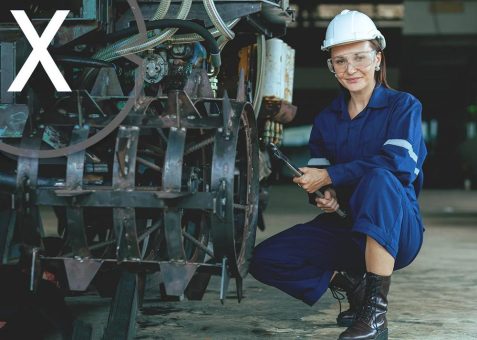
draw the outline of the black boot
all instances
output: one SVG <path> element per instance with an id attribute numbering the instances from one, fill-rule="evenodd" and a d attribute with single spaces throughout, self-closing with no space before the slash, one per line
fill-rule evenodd
<path id="1" fill-rule="evenodd" d="M 342 327 L 347 327 L 351 326 L 356 316 L 356 315 L 363 303 L 365 290 L 365 277 L 363 273 L 337 272 L 331 281 L 329 287 L 333 295 L 340 303 L 340 312 L 337 318 L 337 324 Z M 341 312 L 341 300 L 345 298 L 342 293 L 343 291 L 346 295 L 349 305 L 349 309 L 345 311 Z"/>
<path id="2" fill-rule="evenodd" d="M 366 285 L 364 301 L 363 305 L 357 315 L 354 323 L 339 336 L 339 340 L 369 340 L 371 339 L 388 340 L 388 332 L 386 316 L 388 302 L 387 297 L 390 285 L 391 276 L 381 276 L 371 273 L 366 273 Z"/>

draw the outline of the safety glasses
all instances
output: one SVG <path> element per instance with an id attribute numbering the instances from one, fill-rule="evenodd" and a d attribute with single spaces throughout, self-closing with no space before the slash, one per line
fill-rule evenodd
<path id="1" fill-rule="evenodd" d="M 334 57 L 327 60 L 329 70 L 333 73 L 342 73 L 346 71 L 350 63 L 354 68 L 362 70 L 369 66 L 374 62 L 376 55 L 376 50 L 369 51 L 355 52 Z"/>

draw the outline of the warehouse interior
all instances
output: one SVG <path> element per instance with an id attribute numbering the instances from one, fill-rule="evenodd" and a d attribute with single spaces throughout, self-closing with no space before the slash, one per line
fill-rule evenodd
<path id="1" fill-rule="evenodd" d="M 290 26 L 284 40 L 296 49 L 296 80 L 294 86 L 294 101 L 299 108 L 296 119 L 291 123 L 296 126 L 311 124 L 313 116 L 329 103 L 339 89 L 336 82 L 326 67 L 326 54 L 308 48 L 312 43 L 318 48 L 330 19 L 343 8 L 358 9 L 373 18 L 389 43 L 385 51 L 389 69 L 388 76 L 391 87 L 412 93 L 423 103 L 423 129 L 429 152 L 425 165 L 426 173 L 425 188 L 464 188 L 465 179 L 469 179 L 467 186 L 472 186 L 476 172 L 475 157 L 472 152 L 475 138 L 475 109 L 477 94 L 475 78 L 476 68 L 473 62 L 476 51 L 476 25 L 473 19 L 477 10 L 475 2 L 471 1 L 385 1 L 373 2 L 349 1 L 345 2 L 307 1 L 295 1 L 297 21 Z M 291 133 L 291 145 L 295 142 Z"/>

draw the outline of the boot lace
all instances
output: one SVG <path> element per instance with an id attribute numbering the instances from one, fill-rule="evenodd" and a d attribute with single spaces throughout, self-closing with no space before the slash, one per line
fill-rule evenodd
<path id="1" fill-rule="evenodd" d="M 360 319 L 364 321 L 376 330 L 378 330 L 377 318 L 372 316 L 376 313 L 377 299 L 377 292 L 379 287 L 379 283 L 377 279 L 371 277 L 367 277 L 367 280 L 371 280 L 371 282 L 368 282 L 366 286 L 365 297 L 364 302 L 360 310 L 357 315 L 357 319 Z"/>
<path id="2" fill-rule="evenodd" d="M 331 286 L 329 287 L 333 297 L 334 298 L 339 301 L 339 311 L 340 315 L 342 311 L 342 306 L 341 301 L 345 299 L 345 295 L 346 293 L 346 297 L 348 297 L 348 293 L 346 291 L 335 286 Z M 343 294 L 344 292 L 345 294 Z"/>

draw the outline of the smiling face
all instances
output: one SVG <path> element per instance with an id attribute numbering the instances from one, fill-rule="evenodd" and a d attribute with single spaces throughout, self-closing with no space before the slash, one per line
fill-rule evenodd
<path id="1" fill-rule="evenodd" d="M 369 41 L 362 41 L 338 46 L 334 46 L 331 50 L 331 58 L 330 62 L 334 65 L 334 71 L 339 82 L 344 87 L 351 93 L 372 92 L 376 83 L 375 78 L 375 67 L 381 63 L 381 53 L 377 52 L 371 52 L 376 50 Z"/>

